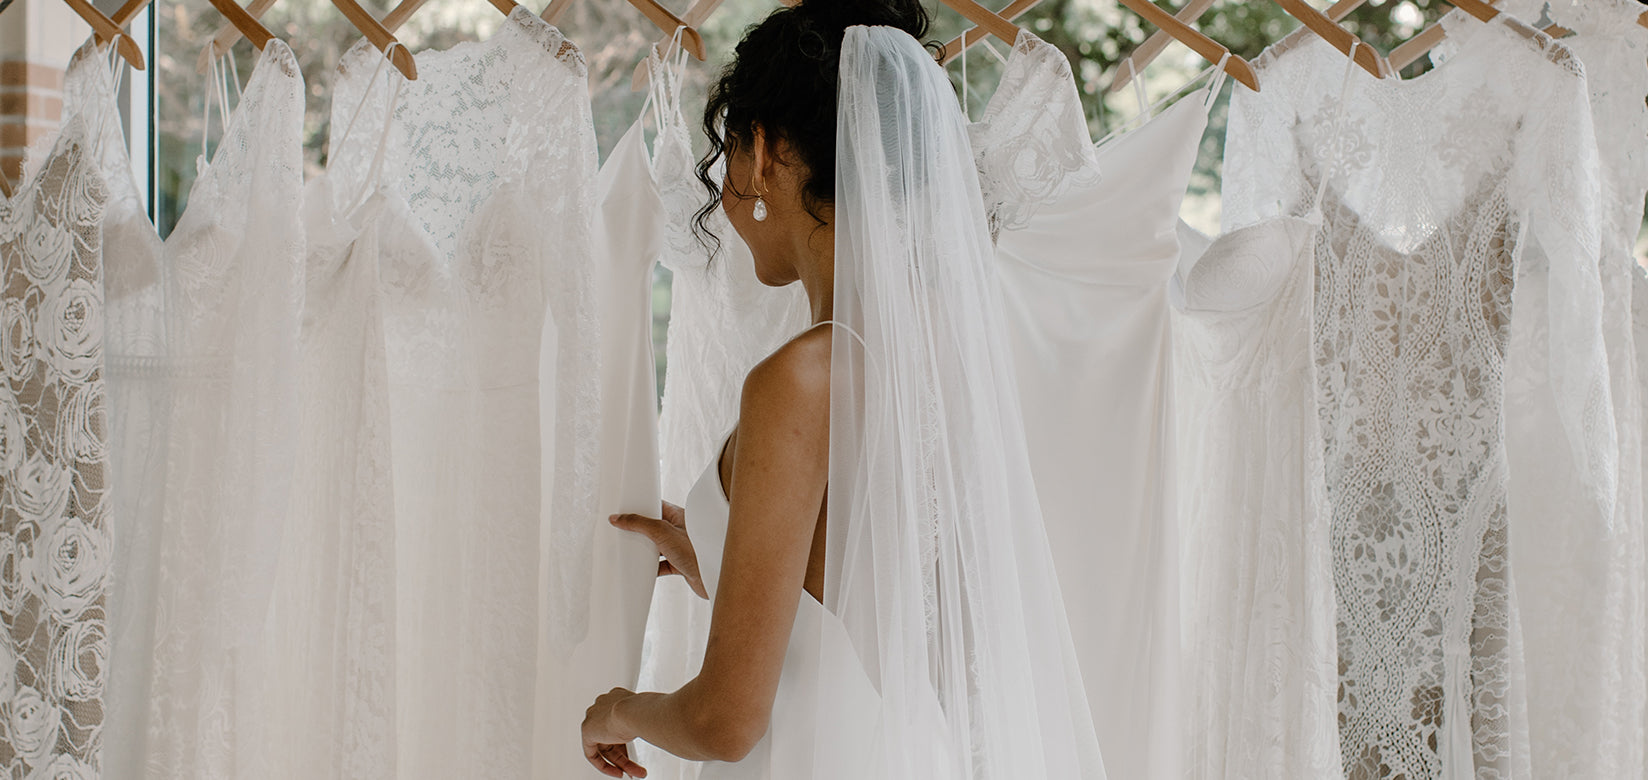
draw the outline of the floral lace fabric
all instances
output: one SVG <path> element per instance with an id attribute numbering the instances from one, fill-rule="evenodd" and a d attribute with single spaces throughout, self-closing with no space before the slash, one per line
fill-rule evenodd
<path id="1" fill-rule="evenodd" d="M 1328 184 L 1316 250 L 1314 344 L 1338 613 L 1340 737 L 1347 777 L 1526 777 L 1528 760 L 1520 636 L 1510 573 L 1507 419 L 1516 376 L 1538 375 L 1537 392 L 1562 427 L 1568 470 L 1593 506 L 1612 505 L 1613 427 L 1598 311 L 1596 161 L 1582 70 L 1564 48 L 1505 17 L 1466 40 L 1449 64 L 1413 81 L 1375 80 L 1359 72 L 1342 112 L 1336 106 L 1343 55 L 1314 39 L 1259 60 L 1264 93 L 1241 93 L 1233 103 L 1225 195 L 1228 223 L 1249 224 L 1275 213 L 1304 214 L 1323 176 Z M 1524 305 L 1531 297 L 1549 297 L 1547 307 Z"/>
<path id="2" fill-rule="evenodd" d="M 992 238 L 1004 230 L 1022 227 L 1041 205 L 1053 200 L 1073 184 L 1096 181 L 1099 174 L 1082 107 L 1068 61 L 1063 52 L 1027 31 L 1021 31 L 993 97 L 981 118 L 968 126 Z"/>
<path id="3" fill-rule="evenodd" d="M 563 736 L 543 734 L 539 657 L 569 635 L 550 631 L 551 595 L 574 600 L 587 595 L 588 583 L 554 581 L 567 573 L 546 568 L 544 550 L 590 550 L 598 489 L 601 355 L 590 250 L 596 152 L 584 61 L 577 47 L 529 11 L 519 7 L 491 39 L 418 54 L 420 78 L 405 84 L 386 127 L 387 83 L 370 77 L 381 55 L 364 42 L 344 55 L 335 92 L 333 126 L 344 127 L 356 105 L 365 105 L 350 140 L 334 152 L 331 173 L 340 192 L 360 191 L 383 133 L 388 133 L 380 176 L 368 184 L 401 194 L 414 225 L 434 249 L 432 256 L 384 257 L 378 268 L 387 358 L 397 561 L 397 768 L 401 777 L 527 777 L 538 745 Z"/>
<path id="4" fill-rule="evenodd" d="M 47 155 L 33 162 L 17 194 L 0 205 L 0 402 L 0 624 L 0 772 L 17 776 L 89 776 L 99 771 L 104 709 L 104 671 L 99 660 L 107 655 L 107 591 L 110 582 L 107 417 L 103 348 L 102 225 L 108 194 L 94 149 L 96 141 L 80 118 L 70 117 Z"/>

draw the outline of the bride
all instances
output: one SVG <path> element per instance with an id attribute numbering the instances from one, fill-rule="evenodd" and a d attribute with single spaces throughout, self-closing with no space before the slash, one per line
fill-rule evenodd
<path id="1" fill-rule="evenodd" d="M 945 74 L 919 42 L 929 22 L 917 0 L 804 0 L 752 27 L 711 92 L 704 118 L 712 149 L 698 169 L 718 206 L 751 249 L 763 284 L 803 283 L 815 323 L 755 367 L 745 380 L 738 423 L 689 495 L 685 512 L 666 505 L 663 519 L 626 515 L 612 521 L 657 543 L 661 572 L 679 573 L 714 606 L 701 672 L 674 693 L 612 691 L 594 700 L 581 727 L 585 756 L 604 775 L 645 777 L 627 745 L 638 738 L 687 759 L 705 761 L 703 780 L 1104 778 L 1028 466 L 985 221 L 963 117 Z M 724 157 L 725 177 L 718 185 L 709 174 Z"/>

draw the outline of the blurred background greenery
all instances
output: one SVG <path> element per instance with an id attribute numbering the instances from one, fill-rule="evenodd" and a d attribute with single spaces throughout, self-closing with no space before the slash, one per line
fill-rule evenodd
<path id="1" fill-rule="evenodd" d="M 196 169 L 205 81 L 193 68 L 201 47 L 224 21 L 206 0 L 165 0 L 157 3 L 153 76 L 156 116 L 157 217 L 163 234 L 169 231 L 184 207 Z M 1130 88 L 1109 96 L 1104 92 L 1119 62 L 1155 29 L 1113 0 L 1044 0 L 1017 22 L 1064 52 L 1072 64 L 1094 139 L 1126 126 L 1139 114 L 1138 100 Z M 599 147 L 603 156 L 639 114 L 645 94 L 630 90 L 631 72 L 661 32 L 624 0 L 579 0 L 561 20 L 561 29 L 582 48 L 590 67 L 589 83 Z M 341 54 L 361 36 L 328 0 L 279 0 L 263 19 L 272 31 L 290 44 L 301 62 L 309 95 L 306 129 L 306 160 L 312 174 L 324 167 L 333 71 Z M 488 37 L 503 23 L 503 16 L 484 0 L 430 0 L 397 34 L 414 52 Z M 1221 0 L 1195 26 L 1239 55 L 1251 58 L 1299 25 L 1275 3 L 1262 0 Z M 709 60 L 689 63 L 683 110 L 695 125 L 708 81 L 725 64 L 743 31 L 778 6 L 776 0 L 727 0 L 701 29 Z M 1385 52 L 1411 37 L 1448 7 L 1440 0 L 1371 0 L 1342 23 L 1356 35 Z M 1205 231 L 1217 231 L 1219 218 L 1218 192 L 1227 99 L 1221 99 L 1214 110 L 1184 207 L 1185 219 Z M 998 81 L 1008 48 L 991 38 L 948 67 L 973 117 L 981 112 Z M 1209 65 L 1175 42 L 1144 72 L 1142 80 L 1150 102 L 1170 96 Z M 669 306 L 669 273 L 659 268 L 654 291 L 654 334 L 662 383 L 665 333 Z M 926 0 L 934 19 L 933 38 L 944 42 L 971 25 L 935 0 Z M 253 52 L 243 42 L 233 51 L 241 77 L 250 73 Z M 361 0 L 362 5 L 381 18 L 394 0 Z M 681 15 L 689 0 L 662 0 Z M 1403 74 L 1411 77 L 1429 67 L 1423 59 Z M 988 7 L 1004 5 L 1006 0 L 983 0 Z M 1639 258 L 1648 245 L 1639 241 Z"/>

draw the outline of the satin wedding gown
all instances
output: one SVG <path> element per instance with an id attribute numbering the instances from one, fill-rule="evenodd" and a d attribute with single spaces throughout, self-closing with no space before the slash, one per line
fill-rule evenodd
<path id="1" fill-rule="evenodd" d="M 1062 52 L 1023 32 L 985 115 L 970 128 L 986 202 L 997 237 L 997 257 L 1032 469 L 1107 770 L 1115 777 L 1180 777 L 1185 742 L 1181 718 L 1178 520 L 1174 504 L 1173 384 L 1167 287 L 1180 255 L 1174 226 L 1206 124 L 1209 100 L 1219 83 L 1209 84 L 1134 130 L 1091 145 L 1073 76 Z"/>
<path id="2" fill-rule="evenodd" d="M 875 688 L 858 663 L 857 655 L 839 619 L 803 590 L 786 653 L 768 731 L 745 758 L 736 763 L 706 762 L 697 768 L 701 780 L 787 780 L 791 778 L 846 778 L 863 776 L 861 765 L 872 740 L 879 698 Z M 720 473 L 720 457 L 713 458 L 690 492 L 685 505 L 688 533 L 699 562 L 700 575 L 712 605 L 717 591 L 730 509 Z"/>
<path id="3" fill-rule="evenodd" d="M 1528 766 L 1521 641 L 1508 545 L 1523 532 L 1508 508 L 1522 488 L 1572 474 L 1585 507 L 1612 506 L 1613 430 L 1599 320 L 1595 197 L 1582 178 L 1596 167 L 1583 74 L 1564 49 L 1504 14 L 1465 39 L 1449 63 L 1414 80 L 1379 79 L 1351 70 L 1352 87 L 1337 105 L 1344 55 L 1315 37 L 1255 62 L 1266 90 L 1233 98 L 1224 188 L 1227 221 L 1243 225 L 1273 213 L 1304 214 L 1321 175 L 1330 179 L 1318 204 L 1324 223 L 1315 251 L 1314 343 L 1337 604 L 1340 740 L 1347 777 L 1526 777 Z M 1568 463 L 1530 470 L 1516 458 L 1518 395 L 1546 405 L 1566 435 L 1559 448 L 1545 441 L 1543 453 Z"/>

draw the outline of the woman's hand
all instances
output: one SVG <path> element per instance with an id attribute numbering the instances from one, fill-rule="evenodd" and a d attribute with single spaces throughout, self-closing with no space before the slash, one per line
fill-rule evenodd
<path id="1" fill-rule="evenodd" d="M 707 593 L 702 583 L 695 551 L 685 528 L 685 516 L 683 508 L 664 501 L 661 509 L 662 519 L 635 514 L 622 514 L 610 516 L 609 521 L 619 529 L 643 535 L 654 543 L 659 553 L 658 576 L 677 574 L 682 576 L 693 591 L 701 598 L 707 598 Z"/>
<path id="2" fill-rule="evenodd" d="M 616 778 L 631 777 L 646 778 L 646 769 L 630 759 L 628 743 L 636 736 L 621 731 L 614 712 L 618 703 L 637 695 L 631 691 L 621 688 L 614 688 L 609 692 L 598 697 L 588 709 L 581 726 L 582 743 L 584 754 L 593 767 L 605 775 Z"/>

